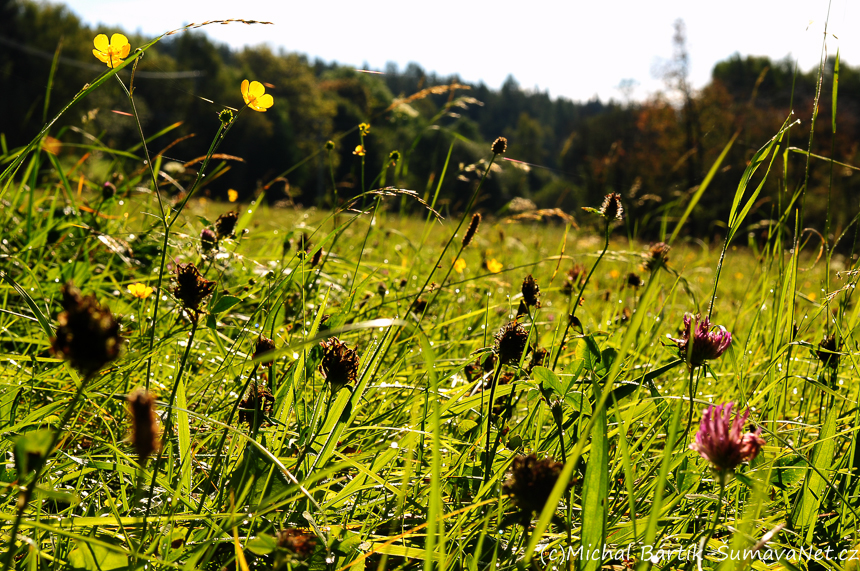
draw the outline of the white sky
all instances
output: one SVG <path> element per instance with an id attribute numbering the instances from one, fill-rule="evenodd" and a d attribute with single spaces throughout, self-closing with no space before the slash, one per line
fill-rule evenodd
<path id="1" fill-rule="evenodd" d="M 456 73 L 464 80 L 498 88 L 508 75 L 513 75 L 522 87 L 549 91 L 551 95 L 586 101 L 592 97 L 624 99 L 618 87 L 623 79 L 638 82 L 632 96 L 638 100 L 663 86 L 652 71 L 672 55 L 673 21 L 682 17 L 686 24 L 693 86 L 700 87 L 708 82 L 714 64 L 736 52 L 746 55 L 766 55 L 778 60 L 790 54 L 805 71 L 818 65 L 824 28 L 830 4 L 827 50 L 834 55 L 839 47 L 843 62 L 860 66 L 860 3 L 855 0 L 728 0 L 705 2 L 698 0 L 577 0 L 573 1 L 439 0 L 432 2 L 361 0 L 259 0 L 245 3 L 234 0 L 68 0 L 67 5 L 89 25 L 101 24 L 108 35 L 117 27 L 153 36 L 189 23 L 215 19 L 238 18 L 271 21 L 273 26 L 215 25 L 202 28 L 215 40 L 236 47 L 261 43 L 347 65 L 382 70 L 387 62 L 396 62 L 401 70 L 411 61 L 443 76 Z"/>

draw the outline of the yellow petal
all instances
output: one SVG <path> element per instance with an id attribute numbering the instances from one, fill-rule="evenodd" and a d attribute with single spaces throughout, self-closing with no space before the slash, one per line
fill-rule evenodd
<path id="1" fill-rule="evenodd" d="M 125 44 L 120 50 L 119 57 L 121 58 L 125 58 L 129 55 L 130 51 L 130 44 Z"/>
<path id="2" fill-rule="evenodd" d="M 249 81 L 246 79 L 242 81 L 240 89 L 244 100 L 247 105 L 250 99 L 248 94 L 249 86 Z"/>
<path id="3" fill-rule="evenodd" d="M 260 108 L 264 111 L 269 108 L 273 106 L 273 100 L 272 96 L 268 94 L 265 94 L 255 100 L 255 106 Z"/>
<path id="4" fill-rule="evenodd" d="M 253 81 L 250 85 L 249 92 L 252 97 L 256 99 L 262 96 L 265 92 L 265 87 L 261 83 L 257 81 Z"/>
<path id="5" fill-rule="evenodd" d="M 116 33 L 112 35 L 110 43 L 111 47 L 118 51 L 124 46 L 129 44 L 127 37 L 120 33 Z"/>
<path id="6" fill-rule="evenodd" d="M 467 265 L 464 259 L 460 258 L 458 259 L 457 259 L 454 265 L 454 270 L 458 272 L 458 273 L 462 273 L 466 267 Z"/>
<path id="7" fill-rule="evenodd" d="M 105 53 L 108 49 L 109 45 L 107 36 L 104 34 L 98 34 L 94 39 L 94 45 L 97 50 Z"/>
<path id="8" fill-rule="evenodd" d="M 229 202 L 235 202 L 238 198 L 238 193 L 237 191 L 233 189 L 229 189 L 228 192 L 228 198 Z"/>
<path id="9" fill-rule="evenodd" d="M 96 58 L 105 63 L 108 63 L 110 59 L 109 56 L 100 51 L 96 49 L 93 49 L 93 54 Z"/>

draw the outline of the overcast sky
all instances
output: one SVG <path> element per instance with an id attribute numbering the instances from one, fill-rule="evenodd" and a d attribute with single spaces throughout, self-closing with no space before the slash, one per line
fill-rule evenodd
<path id="1" fill-rule="evenodd" d="M 359 68 L 384 69 L 387 62 L 395 62 L 402 70 L 409 61 L 442 75 L 458 73 L 463 80 L 499 87 L 510 74 L 523 86 L 578 100 L 625 98 L 619 87 L 624 80 L 633 80 L 632 98 L 641 99 L 663 86 L 654 71 L 672 56 L 673 22 L 681 17 L 686 23 L 693 86 L 700 87 L 708 82 L 713 65 L 737 51 L 744 55 L 766 55 L 776 59 L 791 55 L 805 71 L 816 66 L 821 55 L 824 28 L 830 6 L 827 52 L 834 54 L 839 47 L 843 62 L 860 66 L 860 2 L 853 0 L 730 0 L 704 2 L 700 0 L 530 1 L 473 1 L 397 2 L 375 0 L 271 1 L 238 2 L 234 0 L 70 0 L 67 4 L 83 20 L 109 34 L 119 28 L 154 36 L 189 23 L 231 18 L 271 21 L 271 26 L 234 24 L 203 27 L 214 40 L 238 47 L 262 43 Z"/>

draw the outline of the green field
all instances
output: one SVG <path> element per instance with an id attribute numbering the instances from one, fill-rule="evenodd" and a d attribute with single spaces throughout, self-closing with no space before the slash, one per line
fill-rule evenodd
<path id="1" fill-rule="evenodd" d="M 216 149 L 233 125 L 253 109 L 225 118 L 195 178 L 182 188 L 150 152 L 171 142 L 172 133 L 144 134 L 146 144 L 118 151 L 94 144 L 58 154 L 45 129 L 29 146 L 7 150 L 1 158 L 0 371 L 0 538 L 3 569 L 360 569 L 661 568 L 849 569 L 858 543 L 858 401 L 855 227 L 831 237 L 826 230 L 804 230 L 802 171 L 767 225 L 745 219 L 765 177 L 785 177 L 784 129 L 765 141 L 739 180 L 735 199 L 710 242 L 687 237 L 685 224 L 700 195 L 661 222 L 669 258 L 634 237 L 635 221 L 592 212 L 486 212 L 466 246 L 463 241 L 483 192 L 479 183 L 456 211 L 436 201 L 444 177 L 420 193 L 365 182 L 365 190 L 332 211 L 268 205 L 261 190 L 254 202 L 207 201 L 200 190 L 227 167 Z M 690 449 L 708 406 L 730 402 L 749 414 L 743 433 L 759 431 L 764 443 L 757 455 L 733 440 L 710 455 Z M 679 351 L 685 316 L 712 317 L 705 337 L 731 332 L 729 349 L 698 338 Z M 486 144 L 485 170 L 502 153 Z M 115 78 L 111 69 L 87 90 Z"/>

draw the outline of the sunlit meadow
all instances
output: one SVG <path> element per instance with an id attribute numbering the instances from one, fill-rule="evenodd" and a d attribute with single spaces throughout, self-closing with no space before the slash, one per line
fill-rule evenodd
<path id="1" fill-rule="evenodd" d="M 494 176 L 507 149 L 504 137 L 484 144 L 485 158 L 458 210 L 437 200 L 444 176 L 420 191 L 390 185 L 408 158 L 392 148 L 383 169 L 363 163 L 373 139 L 373 122 L 353 126 L 361 141 L 352 154 L 362 173 L 361 187 L 345 198 L 331 175 L 329 210 L 268 203 L 264 183 L 252 201 L 213 202 L 200 191 L 228 167 L 219 147 L 234 125 L 278 105 L 261 76 L 236 85 L 234 105 L 214 115 L 208 155 L 178 173 L 165 170 L 164 152 L 176 138 L 171 128 L 146 134 L 133 149 L 107 149 L 98 141 L 58 157 L 65 133 L 50 122 L 28 145 L 2 151 L 0 270 L 0 448 L 0 538 L 3 569 L 59 569 L 580 569 L 852 569 L 858 557 L 858 403 L 855 225 L 836 235 L 803 226 L 805 154 L 787 152 L 794 116 L 752 155 L 714 239 L 686 239 L 685 225 L 719 167 L 719 159 L 691 198 L 661 212 L 662 241 L 641 241 L 618 193 L 577 212 L 512 208 L 496 214 L 479 210 L 485 179 Z M 60 114 L 107 82 L 120 82 L 136 119 L 130 69 L 160 38 L 138 47 L 118 34 L 96 36 L 92 55 L 107 66 Z M 768 178 L 779 179 L 783 193 L 769 224 L 750 224 L 746 217 Z M 315 152 L 330 154 L 338 135 Z"/>

